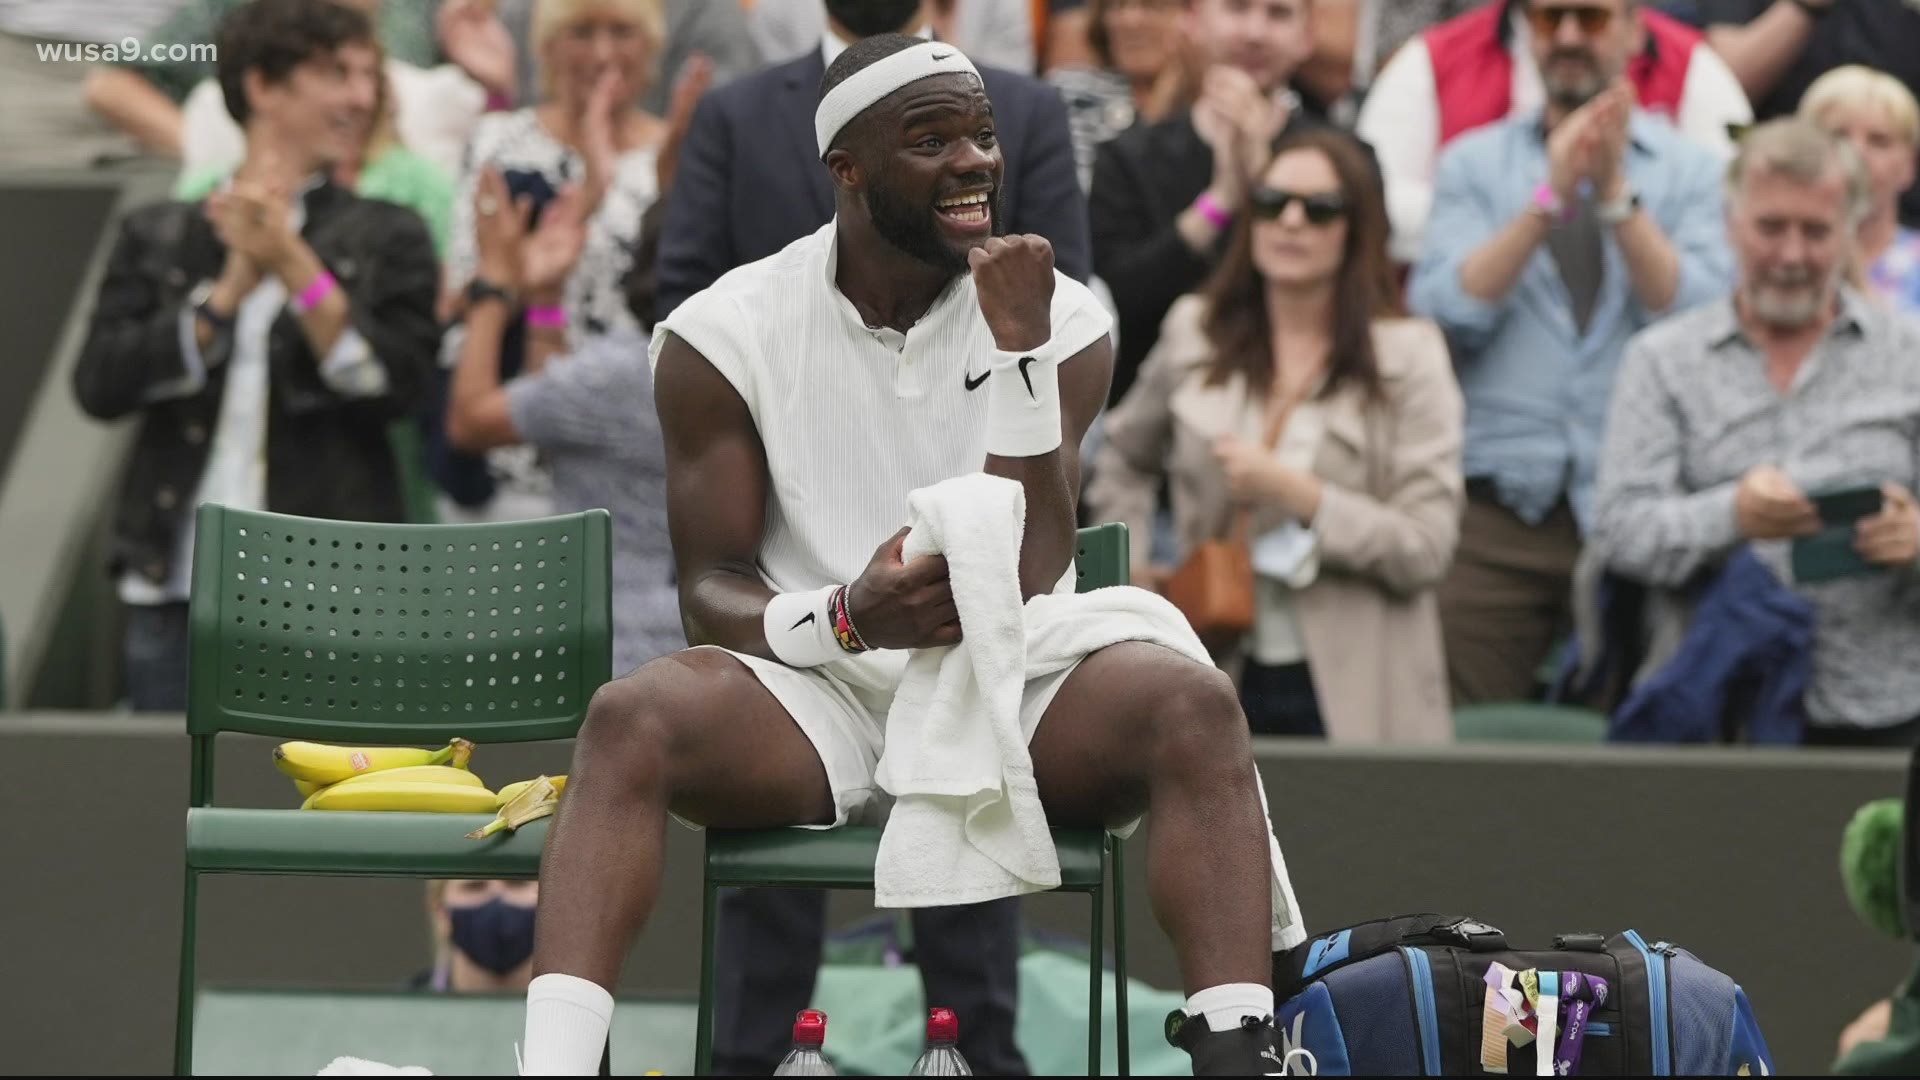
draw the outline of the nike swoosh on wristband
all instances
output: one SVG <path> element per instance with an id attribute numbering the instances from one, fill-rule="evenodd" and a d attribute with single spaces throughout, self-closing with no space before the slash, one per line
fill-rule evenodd
<path id="1" fill-rule="evenodd" d="M 798 620 L 790 627 L 790 631 L 795 630 L 806 624 L 814 621 L 816 617 L 816 613 L 810 611 Z"/>
<path id="2" fill-rule="evenodd" d="M 950 52 L 946 53 L 942 53 L 930 54 L 930 59 L 934 61 L 942 61 L 952 57 L 955 53 Z"/>
<path id="3" fill-rule="evenodd" d="M 1017 367 L 1031 399 L 1038 401 L 1028 371 L 1028 366 L 1037 360 L 1032 356 L 1025 356 L 1018 361 Z"/>
<path id="4" fill-rule="evenodd" d="M 992 374 L 991 369 L 976 378 L 972 377 L 963 369 L 963 382 L 965 390 L 970 392 L 976 389 L 986 381 Z"/>

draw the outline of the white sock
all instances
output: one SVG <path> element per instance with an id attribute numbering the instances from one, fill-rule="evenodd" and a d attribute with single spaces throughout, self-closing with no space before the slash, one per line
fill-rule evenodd
<path id="1" fill-rule="evenodd" d="M 1184 1010 L 1190 1016 L 1201 1015 L 1205 1017 L 1210 1031 L 1217 1032 L 1239 1029 L 1243 1017 L 1266 1017 L 1274 1012 L 1274 999 L 1271 989 L 1257 984 L 1237 983 L 1220 985 L 1204 989 L 1190 996 Z"/>
<path id="2" fill-rule="evenodd" d="M 589 981 L 565 974 L 544 974 L 533 979 L 529 985 L 521 1075 L 597 1075 L 608 1036 L 615 1001 L 608 991 Z"/>

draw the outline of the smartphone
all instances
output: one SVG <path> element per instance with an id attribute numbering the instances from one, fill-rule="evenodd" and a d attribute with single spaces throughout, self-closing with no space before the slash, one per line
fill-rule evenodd
<path id="1" fill-rule="evenodd" d="M 1883 507 L 1884 493 L 1878 486 L 1841 489 L 1815 494 L 1810 497 L 1818 512 L 1823 526 L 1850 525 L 1865 517 L 1879 513 Z"/>
<path id="2" fill-rule="evenodd" d="M 517 206 L 523 196 L 527 197 L 533 207 L 529 227 L 537 225 L 546 206 L 557 196 L 557 192 L 545 175 L 535 170 L 508 169 L 501 173 L 508 190 L 510 203 Z"/>
<path id="3" fill-rule="evenodd" d="M 1854 523 L 1881 511 L 1885 495 L 1878 486 L 1838 489 L 1810 495 L 1823 525 L 1818 533 L 1793 540 L 1790 556 L 1793 576 L 1797 583 L 1813 583 L 1869 573 L 1876 569 L 1854 550 Z"/>

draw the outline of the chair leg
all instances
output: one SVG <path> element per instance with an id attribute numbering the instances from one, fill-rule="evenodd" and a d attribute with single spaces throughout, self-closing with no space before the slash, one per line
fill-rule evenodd
<path id="1" fill-rule="evenodd" d="M 709 881 L 703 882 L 703 903 L 700 983 L 696 1035 L 696 1061 L 695 1074 L 702 1076 L 711 1075 L 712 1069 L 717 920 L 717 888 Z"/>
<path id="2" fill-rule="evenodd" d="M 1130 1058 L 1127 965 L 1125 897 L 1126 890 L 1122 840 L 1116 837 L 1112 841 L 1112 888 L 1114 916 L 1113 934 L 1116 977 L 1116 997 L 1117 1076 L 1130 1076 Z"/>
<path id="3" fill-rule="evenodd" d="M 1089 957 L 1090 979 L 1089 1005 L 1090 1009 L 1088 1057 L 1088 1076 L 1099 1076 L 1101 1072 L 1101 1044 L 1103 1031 L 1104 933 L 1103 920 L 1106 899 L 1103 888 L 1093 890 L 1090 938 L 1092 942 Z"/>
<path id="4" fill-rule="evenodd" d="M 196 979 L 195 962 L 197 939 L 197 872 L 189 867 L 185 873 L 183 901 L 181 951 L 179 965 L 176 1010 L 176 1038 L 174 1052 L 174 1074 L 178 1076 L 192 1075 Z"/>

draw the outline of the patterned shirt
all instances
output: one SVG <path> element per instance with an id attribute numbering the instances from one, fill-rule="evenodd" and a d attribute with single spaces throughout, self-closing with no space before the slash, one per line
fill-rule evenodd
<path id="1" fill-rule="evenodd" d="M 1890 304 L 1894 310 L 1913 316 L 1920 316 L 1920 230 L 1902 229 L 1896 231 L 1894 241 L 1868 271 L 1868 280 L 1877 296 Z"/>
<path id="2" fill-rule="evenodd" d="M 1599 471 L 1595 526 L 1590 541 L 1616 573 L 1659 587 L 1679 587 L 1742 544 L 1734 501 L 1739 478 L 1757 464 L 1778 466 L 1803 491 L 1815 493 L 1892 481 L 1914 491 L 1920 483 L 1920 326 L 1844 290 L 1840 315 L 1804 362 L 1784 395 L 1768 380 L 1766 358 L 1742 330 L 1731 301 L 1723 298 L 1674 317 L 1634 337 L 1622 362 Z M 1806 706 L 1814 724 L 1881 727 L 1920 718 L 1920 572 L 1919 563 L 1816 583 L 1791 584 L 1814 608 L 1817 623 Z M 1755 553 L 1784 581 L 1791 582 L 1789 541 L 1753 542 Z"/>

